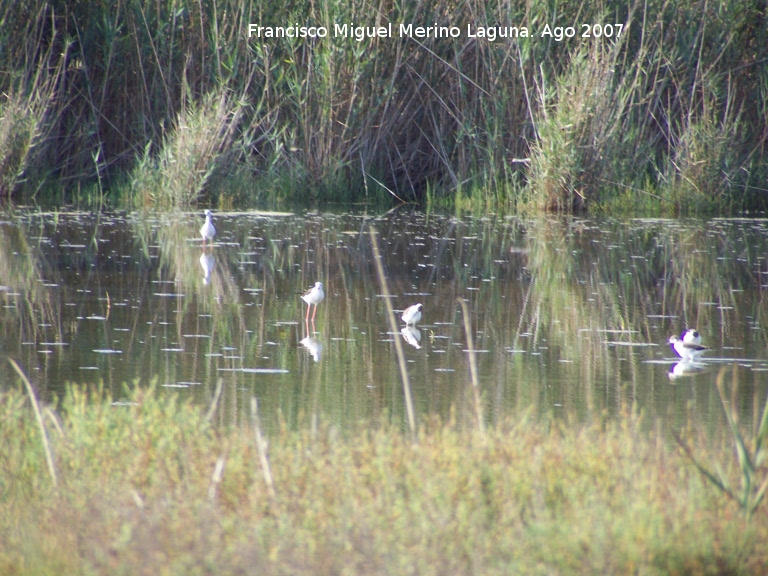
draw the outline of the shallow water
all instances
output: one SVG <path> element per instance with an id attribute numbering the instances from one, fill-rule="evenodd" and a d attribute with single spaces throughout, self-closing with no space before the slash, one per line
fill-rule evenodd
<path id="1" fill-rule="evenodd" d="M 5 212 L 0 223 L 0 301 L 3 307 L 0 347 L 24 369 L 44 399 L 63 395 L 67 381 L 83 387 L 102 383 L 119 400 L 127 397 L 126 388 L 155 382 L 161 393 L 178 394 L 209 405 L 221 381 L 219 419 L 232 424 L 247 420 L 251 396 L 256 396 L 268 427 L 283 421 L 292 428 L 320 420 L 343 429 L 360 420 L 390 419 L 406 425 L 403 387 L 393 340 L 402 340 L 418 420 L 434 414 L 470 424 L 475 416 L 468 360 L 470 352 L 459 298 L 468 304 L 484 417 L 490 424 L 509 415 L 552 416 L 588 421 L 640 412 L 654 426 L 679 427 L 690 419 L 707 427 L 722 427 L 722 408 L 715 384 L 720 368 L 739 364 L 739 407 L 746 422 L 754 421 L 768 394 L 764 291 L 768 284 L 768 221 L 754 219 L 605 221 L 577 219 L 458 218 L 401 210 L 383 214 L 312 214 L 214 213 L 215 244 L 204 248 L 199 234 L 203 213 L 123 214 Z M 376 228 L 394 310 L 419 302 L 425 306 L 417 329 L 406 330 L 397 313 L 398 332 L 390 331 L 369 237 L 369 228 Z M 687 327 L 696 327 L 710 349 L 698 364 L 679 364 L 665 341 Z M 299 295 L 320 279 L 327 293 L 314 322 L 305 322 L 306 307 Z M 1 362 L 0 377 L 3 386 L 19 385 L 10 363 Z"/>

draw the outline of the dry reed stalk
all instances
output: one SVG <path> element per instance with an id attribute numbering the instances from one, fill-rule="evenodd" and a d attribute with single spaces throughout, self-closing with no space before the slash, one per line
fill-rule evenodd
<path id="1" fill-rule="evenodd" d="M 18 365 L 13 359 L 9 358 L 9 361 L 24 383 L 32 403 L 38 425 L 40 429 L 44 450 L 49 471 L 55 487 L 57 487 L 58 483 L 52 455 L 40 409 L 31 384 L 27 377 Z"/>
<path id="2" fill-rule="evenodd" d="M 391 331 L 394 337 L 394 343 L 402 379 L 409 426 L 412 436 L 412 443 L 417 444 L 417 431 L 413 407 L 409 379 L 405 357 L 401 342 L 398 336 L 397 325 L 385 275 L 376 238 L 377 232 L 372 225 L 369 230 L 371 237 L 375 263 L 387 312 L 387 317 Z"/>
<path id="3" fill-rule="evenodd" d="M 258 405 L 256 397 L 251 397 L 251 418 L 254 431 L 255 439 L 264 478 L 270 496 L 272 500 L 276 500 L 276 493 L 269 463 L 266 451 L 266 444 L 262 436 L 258 414 Z"/>
<path id="4" fill-rule="evenodd" d="M 481 402 L 479 387 L 479 381 L 477 373 L 476 358 L 470 322 L 468 306 L 462 298 L 456 298 L 462 308 L 464 322 L 464 326 L 467 339 L 467 346 L 469 357 L 470 376 L 473 390 L 474 401 L 478 427 L 483 437 L 485 436 L 485 430 Z"/>
<path id="5" fill-rule="evenodd" d="M 208 497 L 211 502 L 215 500 L 217 488 L 221 482 L 223 475 L 223 471 L 226 459 L 224 455 L 221 455 L 217 460 L 211 480 L 208 492 Z"/>
<path id="6" fill-rule="evenodd" d="M 215 394 L 210 406 L 205 416 L 205 421 L 210 421 L 214 414 L 218 405 L 218 403 L 222 388 L 223 381 L 222 377 L 217 379 Z"/>

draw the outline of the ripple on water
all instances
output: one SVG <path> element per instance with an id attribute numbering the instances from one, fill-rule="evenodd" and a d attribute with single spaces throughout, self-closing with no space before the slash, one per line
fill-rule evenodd
<path id="1" fill-rule="evenodd" d="M 41 389 L 60 394 L 64 382 L 101 378 L 119 399 L 125 382 L 155 380 L 208 404 L 207 391 L 220 377 L 226 406 L 238 407 L 241 389 L 257 394 L 266 413 L 296 414 L 302 411 L 341 423 L 401 408 L 401 396 L 384 392 L 401 382 L 392 340 L 401 334 L 390 331 L 366 226 L 373 223 L 378 229 L 393 307 L 422 302 L 427 312 L 420 354 L 409 348 L 409 373 L 417 395 L 440 394 L 440 402 L 422 395 L 413 401 L 431 411 L 439 404 L 461 408 L 470 355 L 456 297 L 467 300 L 483 397 L 496 413 L 527 408 L 528 404 L 566 406 L 570 416 L 589 418 L 622 405 L 616 388 L 603 383 L 630 381 L 634 401 L 651 422 L 675 412 L 708 422 L 722 416 L 720 403 L 700 402 L 701 390 L 715 382 L 719 368 L 738 362 L 741 370 L 768 371 L 768 335 L 762 323 L 760 283 L 768 286 L 768 221 L 728 221 L 544 219 L 453 217 L 399 210 L 373 218 L 360 214 L 308 214 L 265 217 L 251 212 L 222 214 L 217 220 L 221 241 L 213 247 L 217 274 L 210 286 L 202 287 L 200 268 L 199 213 L 157 213 L 98 220 L 89 214 L 12 214 L 6 218 L 17 230 L 0 238 L 0 259 L 17 267 L 2 277 L 0 346 L 5 354 L 27 359 L 39 376 Z M 661 387 L 646 385 L 669 371 L 667 338 L 693 324 L 712 349 L 703 359 L 710 369 L 694 373 L 687 381 L 701 386 L 677 386 L 674 398 Z M 327 284 L 327 296 L 310 331 L 305 326 L 306 309 L 297 295 L 318 279 Z M 761 376 L 742 388 L 745 419 L 753 414 L 751 405 L 768 397 L 768 382 Z M 307 361 L 301 342 L 308 332 L 327 345 L 319 365 Z M 14 239 L 22 236 L 42 249 L 25 254 Z M 107 239 L 109 250 L 93 251 Z M 429 383 L 446 384 L 437 392 Z"/>

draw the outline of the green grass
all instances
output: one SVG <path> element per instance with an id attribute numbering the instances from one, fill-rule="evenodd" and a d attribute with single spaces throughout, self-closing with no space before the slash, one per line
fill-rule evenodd
<path id="1" fill-rule="evenodd" d="M 0 571 L 4 574 L 220 574 L 224 573 L 313 574 L 363 573 L 370 574 L 628 574 L 760 574 L 768 570 L 768 518 L 761 507 L 748 522 L 735 503 L 710 484 L 676 447 L 628 413 L 621 420 L 582 425 L 566 421 L 545 423 L 521 417 L 485 430 L 462 429 L 455 423 L 422 418 L 418 445 L 400 430 L 380 422 L 363 422 L 349 431 L 326 425 L 289 430 L 284 426 L 266 440 L 266 454 L 273 490 L 268 486 L 253 427 L 213 426 L 205 416 L 209 408 L 178 402 L 174 396 L 139 387 L 125 393 L 127 402 L 116 406 L 104 393 L 72 387 L 56 410 L 41 407 L 59 484 L 56 488 L 49 472 L 39 430 L 25 392 L 5 390 L 0 397 L 0 438 L 4 447 L 0 465 Z M 683 433 L 702 458 L 734 461 L 728 439 L 707 438 L 691 427 Z M 724 467 L 726 477 L 739 478 L 736 463 Z"/>
<path id="2" fill-rule="evenodd" d="M 243 108 L 240 104 L 231 102 L 226 93 L 211 95 L 199 104 L 184 108 L 171 131 L 165 137 L 159 154 L 155 156 L 148 147 L 132 174 L 130 184 L 130 197 L 137 206 L 144 208 L 152 206 L 180 208 L 187 207 L 202 200 L 208 180 L 216 169 L 231 159 L 227 153 L 231 150 Z"/>

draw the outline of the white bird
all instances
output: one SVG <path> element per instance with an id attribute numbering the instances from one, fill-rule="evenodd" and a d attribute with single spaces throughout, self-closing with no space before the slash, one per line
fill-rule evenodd
<path id="1" fill-rule="evenodd" d="M 680 335 L 684 343 L 689 344 L 702 345 L 702 340 L 701 335 L 694 329 L 688 329 Z"/>
<path id="2" fill-rule="evenodd" d="M 419 322 L 422 317 L 422 313 L 423 305 L 420 303 L 410 306 L 404 310 L 402 316 L 402 320 L 408 325 L 415 325 Z"/>
<path id="3" fill-rule="evenodd" d="M 305 320 L 309 320 L 309 312 L 313 304 L 315 308 L 312 318 L 313 323 L 314 321 L 318 304 L 323 301 L 325 296 L 322 282 L 317 281 L 315 285 L 304 293 L 301 297 L 308 305 L 307 315 Z"/>
<path id="4" fill-rule="evenodd" d="M 206 220 L 200 230 L 200 233 L 203 239 L 203 246 L 205 248 L 206 240 L 210 240 L 213 246 L 213 239 L 216 233 L 215 227 L 212 222 L 212 213 L 208 208 L 205 211 Z"/>
<path id="5" fill-rule="evenodd" d="M 668 342 L 676 353 L 679 356 L 684 360 L 689 360 L 694 361 L 698 360 L 702 353 L 708 349 L 707 347 L 702 345 L 691 342 L 686 342 L 675 335 L 674 335 L 669 338 Z"/>

